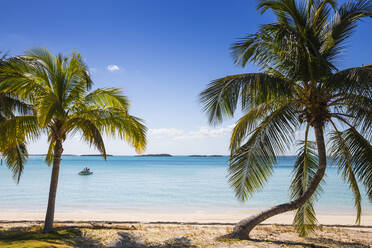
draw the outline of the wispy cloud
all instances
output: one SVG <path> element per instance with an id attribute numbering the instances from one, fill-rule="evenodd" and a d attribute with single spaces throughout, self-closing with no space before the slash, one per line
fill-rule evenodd
<path id="1" fill-rule="evenodd" d="M 218 138 L 226 136 L 230 134 L 234 125 L 230 125 L 230 126 L 218 128 L 200 127 L 199 130 L 193 131 L 174 137 L 175 140 L 190 140 L 194 139 L 213 138 Z"/>
<path id="2" fill-rule="evenodd" d="M 230 125 L 230 126 L 218 128 L 200 127 L 198 130 L 186 132 L 186 131 L 174 128 L 168 128 L 150 129 L 149 132 L 150 137 L 157 138 L 169 138 L 173 140 L 192 140 L 208 138 L 218 138 L 225 137 L 228 135 L 230 135 L 234 125 Z"/>
<path id="3" fill-rule="evenodd" d="M 161 128 L 157 129 L 150 129 L 149 131 L 149 135 L 152 137 L 160 137 L 158 138 L 165 137 L 175 137 L 183 134 L 183 131 L 175 128 Z"/>
<path id="4" fill-rule="evenodd" d="M 116 65 L 108 65 L 107 67 L 107 71 L 108 70 L 111 72 L 118 71 L 120 68 Z"/>

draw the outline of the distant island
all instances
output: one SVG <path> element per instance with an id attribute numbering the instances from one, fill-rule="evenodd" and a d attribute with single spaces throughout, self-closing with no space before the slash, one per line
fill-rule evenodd
<path id="1" fill-rule="evenodd" d="M 172 155 L 168 154 L 145 154 L 141 155 L 136 155 L 136 157 L 172 157 Z"/>
<path id="2" fill-rule="evenodd" d="M 46 156 L 46 154 L 29 154 L 29 156 Z M 80 155 L 70 154 L 64 154 L 61 156 L 78 156 Z"/>
<path id="3" fill-rule="evenodd" d="M 173 155 L 165 153 L 160 153 L 162 154 L 149 154 L 137 155 L 133 155 L 136 157 L 173 157 Z M 83 154 L 79 155 L 75 154 L 63 154 L 63 156 L 79 156 L 88 157 L 103 156 L 100 154 Z M 196 157 L 224 157 L 229 155 L 183 155 L 181 156 Z M 30 154 L 30 156 L 46 156 L 46 154 Z M 109 157 L 113 157 L 115 155 L 108 154 L 105 156 Z"/>
<path id="4" fill-rule="evenodd" d="M 103 156 L 100 154 L 81 154 L 83 155 L 79 155 L 82 156 Z M 106 154 L 107 157 L 111 157 L 114 155 Z"/>
<path id="5" fill-rule="evenodd" d="M 189 155 L 189 157 L 224 157 L 224 155 Z"/>
<path id="6" fill-rule="evenodd" d="M 74 154 L 64 154 L 61 156 L 103 156 L 100 154 L 84 154 L 80 155 Z M 46 154 L 31 154 L 28 156 L 46 156 Z M 105 156 L 110 157 L 114 155 L 112 155 L 108 154 Z"/>

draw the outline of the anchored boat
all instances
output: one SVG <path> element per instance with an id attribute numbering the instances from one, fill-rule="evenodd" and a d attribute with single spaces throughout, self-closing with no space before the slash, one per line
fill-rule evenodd
<path id="1" fill-rule="evenodd" d="M 80 175 L 84 176 L 93 174 L 92 170 L 91 172 L 89 168 L 85 167 L 82 171 L 79 172 L 79 176 Z"/>

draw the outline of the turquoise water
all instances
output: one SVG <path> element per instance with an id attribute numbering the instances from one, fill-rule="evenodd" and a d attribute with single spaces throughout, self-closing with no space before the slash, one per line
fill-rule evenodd
<path id="1" fill-rule="evenodd" d="M 292 167 L 295 157 L 280 157 L 275 172 L 263 190 L 244 203 L 239 202 L 235 197 L 227 182 L 227 157 L 205 157 L 197 158 L 183 156 L 167 157 L 146 157 L 118 156 L 110 157 L 105 161 L 99 157 L 64 156 L 61 165 L 57 197 L 57 207 L 56 211 L 69 212 L 79 209 L 91 211 L 113 212 L 131 210 L 140 211 L 165 210 L 182 212 L 203 210 L 213 211 L 236 210 L 245 209 L 252 210 L 263 209 L 288 200 L 289 196 L 288 187 L 290 183 Z M 19 185 L 13 180 L 10 172 L 4 164 L 0 168 L 0 211 L 44 211 L 46 207 L 49 187 L 51 168 L 44 164 L 43 157 L 32 156 L 28 161 Z M 344 183 L 334 167 L 328 167 L 324 190 L 316 206 L 317 212 L 330 214 L 345 213 L 354 214 L 352 193 Z M 79 176 L 78 172 L 87 165 L 95 174 L 89 176 Z M 363 189 L 363 200 L 364 213 L 371 212 L 371 203 L 368 202 Z"/>

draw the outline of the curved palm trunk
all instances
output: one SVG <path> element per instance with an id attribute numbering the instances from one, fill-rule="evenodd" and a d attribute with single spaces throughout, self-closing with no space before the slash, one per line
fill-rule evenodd
<path id="1" fill-rule="evenodd" d="M 54 149 L 54 158 L 52 172 L 50 186 L 47 210 L 45 220 L 43 233 L 47 233 L 51 231 L 52 231 L 53 227 L 54 218 L 55 206 L 56 193 L 57 189 L 59 173 L 60 164 L 61 160 L 61 156 L 63 152 L 62 142 L 58 140 L 57 139 Z"/>
<path id="2" fill-rule="evenodd" d="M 325 173 L 326 165 L 326 152 L 324 140 L 323 131 L 322 125 L 318 124 L 314 124 L 314 128 L 316 139 L 318 152 L 319 162 L 318 170 L 317 171 L 307 190 L 306 190 L 302 196 L 295 200 L 282 204 L 273 207 L 269 209 L 251 217 L 244 219 L 238 223 L 234 228 L 232 233 L 227 236 L 234 238 L 245 239 L 249 239 L 249 235 L 252 229 L 257 225 L 262 222 L 271 217 L 285 212 L 290 211 L 297 209 L 303 205 L 312 196 L 322 179 Z"/>

